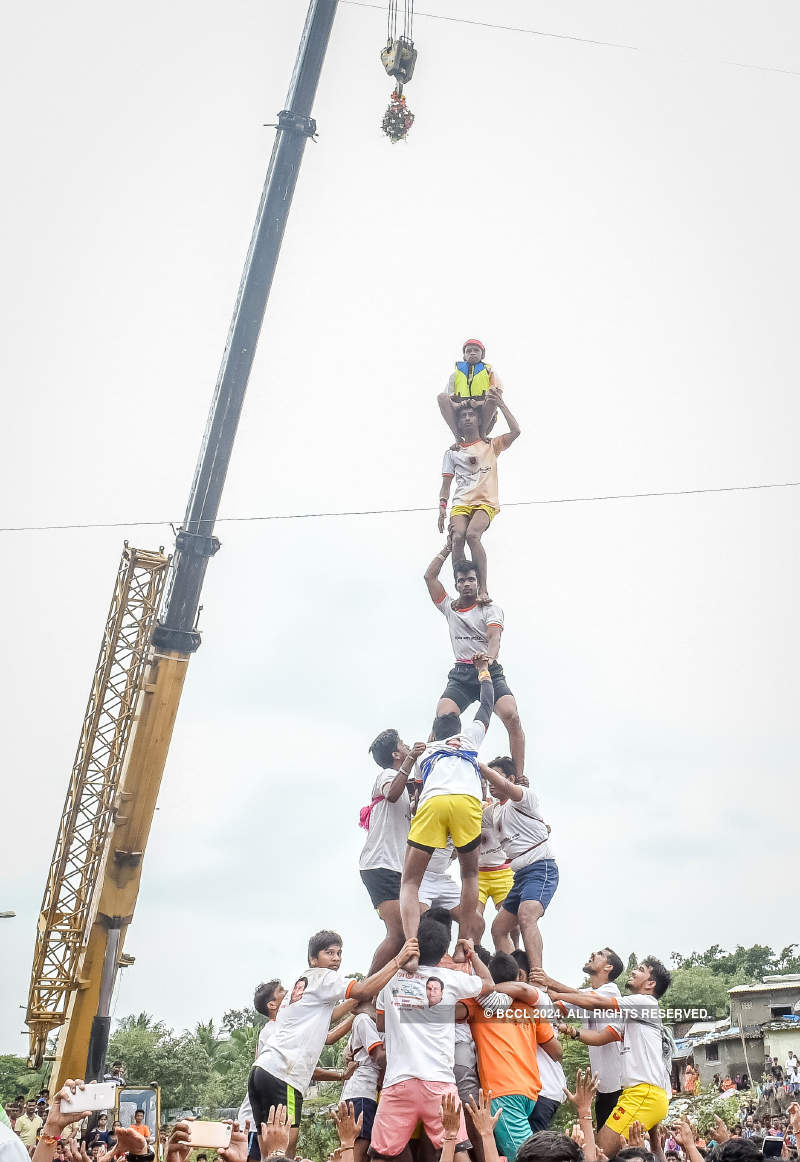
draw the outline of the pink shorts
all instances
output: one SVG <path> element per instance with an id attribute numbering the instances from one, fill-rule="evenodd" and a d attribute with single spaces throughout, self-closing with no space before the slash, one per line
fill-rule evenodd
<path id="1" fill-rule="evenodd" d="M 452 1094 L 458 1101 L 458 1091 L 454 1083 L 428 1082 L 416 1079 L 409 1079 L 387 1087 L 382 1090 L 372 1131 L 371 1146 L 374 1154 L 392 1157 L 401 1154 L 413 1134 L 418 1122 L 422 1122 L 426 1133 L 435 1149 L 441 1149 L 444 1139 L 444 1130 L 442 1122 L 441 1105 L 443 1095 Z M 458 1144 L 464 1143 L 468 1147 L 469 1141 L 462 1107 L 460 1119 Z"/>

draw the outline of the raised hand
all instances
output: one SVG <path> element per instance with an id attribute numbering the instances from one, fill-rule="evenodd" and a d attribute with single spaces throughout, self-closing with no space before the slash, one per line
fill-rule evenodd
<path id="1" fill-rule="evenodd" d="M 42 1134 L 49 1137 L 59 1138 L 63 1129 L 74 1122 L 81 1121 L 90 1114 L 90 1111 L 77 1112 L 77 1111 L 64 1112 L 61 1108 L 62 1101 L 70 1100 L 77 1094 L 86 1088 L 83 1080 L 67 1079 L 64 1085 L 52 1099 L 45 1124 L 42 1129 Z"/>
<path id="2" fill-rule="evenodd" d="M 130 1127 L 120 1127 L 116 1129 L 117 1149 L 117 1153 L 123 1151 L 127 1153 L 136 1155 L 141 1154 L 148 1154 L 150 1151 L 149 1145 L 144 1136 Z"/>
<path id="3" fill-rule="evenodd" d="M 414 960 L 418 962 L 419 952 L 419 945 L 416 937 L 412 937 L 406 941 L 397 956 L 398 963 L 402 966 L 408 962 Z"/>
<path id="4" fill-rule="evenodd" d="M 576 1074 L 576 1087 L 574 1095 L 565 1087 L 564 1092 L 566 1096 L 577 1108 L 580 1114 L 591 1113 L 592 1100 L 598 1088 L 599 1082 L 599 1077 L 592 1074 L 590 1069 L 585 1071 L 579 1069 Z"/>
<path id="5" fill-rule="evenodd" d="M 341 1102 L 333 1112 L 333 1117 L 336 1124 L 341 1145 L 344 1150 L 351 1149 L 354 1145 L 360 1134 L 363 1122 L 363 1111 L 356 1120 L 354 1113 L 354 1107 L 352 1102 L 347 1103 Z"/>
<path id="6" fill-rule="evenodd" d="M 634 1120 L 629 1127 L 628 1136 L 628 1147 L 645 1148 L 644 1133 L 644 1127 L 641 1122 Z"/>
<path id="7" fill-rule="evenodd" d="M 168 1139 L 165 1154 L 164 1162 L 186 1162 L 191 1151 L 191 1138 L 189 1121 L 178 1121 Z"/>
<path id="8" fill-rule="evenodd" d="M 477 1103 L 471 1094 L 467 1107 L 474 1126 L 481 1137 L 493 1136 L 495 1126 L 502 1112 L 501 1106 L 493 1116 L 491 1112 L 492 1091 L 488 1089 L 484 1099 L 484 1090 L 480 1088 Z"/>
<path id="9" fill-rule="evenodd" d="M 695 1135 L 692 1127 L 687 1118 L 683 1117 L 673 1129 L 673 1134 L 675 1138 L 684 1151 L 688 1152 L 695 1144 Z"/>
<path id="10" fill-rule="evenodd" d="M 460 1103 L 454 1094 L 444 1094 L 442 1097 L 442 1119 L 444 1130 L 445 1138 L 457 1139 L 460 1125 L 461 1107 Z"/>
<path id="11" fill-rule="evenodd" d="M 262 1158 L 266 1158 L 273 1153 L 285 1154 L 289 1141 L 291 1127 L 288 1122 L 286 1108 L 281 1105 L 270 1107 L 267 1122 L 261 1124 L 258 1140 Z"/>
<path id="12" fill-rule="evenodd" d="M 718 1115 L 714 1115 L 714 1137 L 719 1144 L 721 1144 L 729 1140 L 732 1136 L 724 1120 Z"/>
<path id="13" fill-rule="evenodd" d="M 219 1149 L 218 1156 L 226 1162 L 247 1162 L 249 1147 L 249 1121 L 245 1122 L 244 1128 L 240 1130 L 238 1121 L 234 1121 L 232 1125 L 231 1139 L 227 1147 Z"/>

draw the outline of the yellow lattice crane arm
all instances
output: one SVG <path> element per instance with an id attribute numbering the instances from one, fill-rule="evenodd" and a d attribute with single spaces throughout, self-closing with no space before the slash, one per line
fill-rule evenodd
<path id="1" fill-rule="evenodd" d="M 126 546 L 122 555 L 70 779 L 38 921 L 27 1014 L 30 1036 L 30 1065 L 40 1067 L 49 1034 L 64 1023 L 71 996 L 78 983 L 99 882 L 120 800 L 119 793 L 138 700 L 151 649 L 151 641 L 170 561 L 162 552 L 147 552 Z"/>

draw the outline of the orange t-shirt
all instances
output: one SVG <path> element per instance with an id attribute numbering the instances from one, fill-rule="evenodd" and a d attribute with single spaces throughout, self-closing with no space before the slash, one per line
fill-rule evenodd
<path id="1" fill-rule="evenodd" d="M 149 1140 L 150 1132 L 149 1127 L 143 1123 L 139 1125 L 132 1122 L 129 1128 L 144 1136 L 143 1137 Z"/>
<path id="2" fill-rule="evenodd" d="M 477 1049 L 479 1077 L 484 1092 L 491 1088 L 493 1097 L 515 1094 L 523 1095 L 535 1100 L 542 1089 L 536 1054 L 537 1043 L 546 1043 L 556 1035 L 549 1021 L 530 1017 L 531 1006 L 512 1000 L 510 1007 L 497 1013 L 485 1012 L 479 1001 L 470 999 L 463 1002 L 468 1007 L 470 1026 Z"/>

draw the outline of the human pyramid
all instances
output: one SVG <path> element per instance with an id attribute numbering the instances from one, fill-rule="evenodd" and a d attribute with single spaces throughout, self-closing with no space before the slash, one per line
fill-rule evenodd
<path id="1" fill-rule="evenodd" d="M 357 1162 L 371 1158 L 427 1162 L 439 1151 L 444 1162 L 481 1162 L 580 1159 L 574 1139 L 547 1131 L 565 1092 L 561 1042 L 549 1018 L 582 1018 L 582 1025 L 558 1024 L 561 1037 L 578 1037 L 589 1046 L 591 1072 L 579 1077 L 575 1096 L 588 1162 L 596 1157 L 591 1106 L 593 1098 L 598 1147 L 609 1159 L 623 1151 L 632 1125 L 653 1129 L 667 1113 L 670 1059 L 657 1002 L 671 981 L 662 963 L 649 956 L 631 973 L 625 998 L 615 982 L 624 965 L 611 947 L 592 953 L 582 968 L 590 984 L 580 990 L 554 980 L 543 970 L 541 921 L 558 887 L 559 871 L 539 798 L 524 774 L 525 738 L 516 702 L 498 658 L 505 615 L 489 594 L 484 534 L 499 511 L 497 459 L 521 434 L 479 340 L 468 340 L 438 403 L 457 442 L 444 453 L 438 527 L 448 538 L 423 575 L 431 597 L 447 623 L 455 659 L 438 703 L 428 742 L 405 743 L 396 728 L 382 731 L 368 749 L 380 769 L 360 821 L 367 833 L 360 859 L 360 876 L 386 931 L 364 980 L 348 979 L 341 974 L 342 938 L 332 930 L 319 931 L 308 941 L 308 965 L 287 991 L 277 979 L 258 986 L 253 1004 L 266 1018 L 238 1123 L 262 1126 L 285 1118 L 291 1128 L 286 1157 L 294 1157 L 303 1098 L 314 1080 L 344 1080 L 340 1119 L 356 1119 L 351 1146 Z M 507 728 L 510 754 L 485 763 L 477 755 L 494 712 Z M 320 1068 L 319 1053 L 350 1031 L 344 1070 Z M 491 927 L 494 955 L 481 946 L 488 899 L 497 908 Z M 439 576 L 451 554 L 457 597 L 449 596 Z M 447 874 L 455 858 L 460 866 L 461 888 Z M 260 1159 L 259 1138 L 252 1133 L 249 1158 Z M 491 437 L 499 412 L 509 430 Z M 460 719 L 476 701 L 479 708 L 466 726 Z M 450 952 L 452 923 L 458 923 L 456 946 Z M 471 1111 L 471 1133 L 464 1118 L 464 1107 Z"/>

